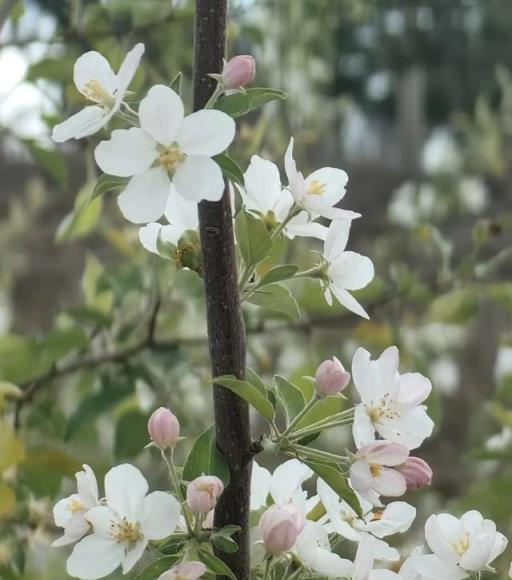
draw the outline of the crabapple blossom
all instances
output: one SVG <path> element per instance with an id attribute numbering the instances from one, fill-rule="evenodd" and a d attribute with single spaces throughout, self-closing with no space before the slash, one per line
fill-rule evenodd
<path id="1" fill-rule="evenodd" d="M 275 164 L 256 155 L 253 155 L 247 170 L 244 175 L 244 188 L 238 187 L 244 205 L 246 209 L 260 212 L 268 225 L 275 226 L 286 222 L 283 232 L 287 237 L 292 239 L 296 236 L 307 236 L 325 240 L 327 227 L 311 220 L 305 210 L 289 219 L 289 215 L 294 205 L 294 200 L 290 192 L 282 186 L 278 168 Z"/>
<path id="2" fill-rule="evenodd" d="M 456 566 L 469 573 L 482 571 L 491 565 L 494 560 L 504 551 L 508 543 L 506 538 L 501 533 L 497 532 L 495 522 L 485 518 L 477 511 L 473 510 L 463 514 L 461 518 L 445 513 L 430 516 L 425 525 L 425 537 L 428 545 L 436 558 L 449 565 Z"/>
<path id="3" fill-rule="evenodd" d="M 344 368 L 341 362 L 335 357 L 331 359 L 325 360 L 320 364 L 315 373 L 315 382 L 317 391 L 324 396 L 333 395 L 341 391 L 347 386 L 351 379 L 351 375 Z"/>
<path id="4" fill-rule="evenodd" d="M 200 476 L 192 481 L 187 488 L 187 504 L 192 512 L 201 513 L 207 513 L 215 507 L 218 499 L 222 494 L 224 490 L 224 486 L 221 480 L 215 476 Z"/>
<path id="5" fill-rule="evenodd" d="M 223 69 L 219 79 L 224 88 L 230 90 L 242 88 L 253 81 L 256 73 L 256 60 L 250 55 L 237 55 L 228 61 L 224 61 Z"/>
<path id="6" fill-rule="evenodd" d="M 358 449 L 355 460 L 350 469 L 350 482 L 355 491 L 375 506 L 381 506 L 380 496 L 395 497 L 403 495 L 407 489 L 405 476 L 394 467 L 404 464 L 409 454 L 407 447 L 398 443 L 386 441 L 378 441 Z"/>
<path id="7" fill-rule="evenodd" d="M 142 555 L 149 541 L 164 539 L 172 533 L 178 524 L 180 516 L 180 504 L 172 495 L 158 490 L 147 495 L 148 485 L 140 471 L 132 465 L 122 464 L 111 469 L 105 476 L 106 505 L 95 506 L 87 512 L 86 518 L 92 528 L 92 533 L 81 540 L 76 544 L 67 562 L 67 573 L 74 577 L 92 580 L 106 576 L 115 570 L 120 564 L 124 574 L 129 572 Z"/>
<path id="8" fill-rule="evenodd" d="M 52 546 L 55 547 L 66 545 L 77 541 L 90 531 L 90 525 L 86 518 L 87 512 L 92 508 L 99 505 L 99 498 L 97 481 L 94 473 L 92 469 L 89 465 L 83 465 L 83 471 L 80 471 L 75 474 L 77 485 L 77 493 L 61 500 L 56 504 L 53 511 L 55 523 L 58 527 L 64 528 L 64 534 L 59 538 L 53 542 Z"/>
<path id="9" fill-rule="evenodd" d="M 148 431 L 151 439 L 160 449 L 166 449 L 174 446 L 179 436 L 180 430 L 180 425 L 178 420 L 174 414 L 168 409 L 164 407 L 161 407 L 154 411 L 150 417 L 148 423 Z"/>
<path id="10" fill-rule="evenodd" d="M 276 504 L 267 509 L 261 517 L 259 525 L 263 542 L 267 553 L 274 554 L 284 552 L 289 550 L 293 547 L 298 536 L 304 528 L 305 522 L 304 514 L 298 507 L 291 503 L 287 504 L 281 505 Z"/>
<path id="11" fill-rule="evenodd" d="M 297 205 L 308 212 L 313 219 L 320 216 L 330 219 L 337 220 L 341 219 L 350 220 L 360 217 L 358 213 L 334 207 L 345 196 L 348 177 L 344 171 L 336 168 L 327 167 L 316 170 L 306 178 L 297 170 L 296 163 L 293 157 L 293 147 L 294 141 L 291 137 L 285 156 L 285 169 L 289 184 L 288 187 Z"/>
<path id="12" fill-rule="evenodd" d="M 385 439 L 403 444 L 411 450 L 420 446 L 424 439 L 432 433 L 434 423 L 427 414 L 425 405 L 420 404 L 430 395 L 431 383 L 427 378 L 418 373 L 398 374 L 399 354 L 398 348 L 394 346 L 386 349 L 377 360 L 371 360 L 370 353 L 361 347 L 357 349 L 352 362 L 352 376 L 357 391 L 361 399 L 361 403 L 356 405 L 353 426 L 353 436 L 358 448 L 368 444 L 375 440 L 375 432 Z"/>
<path id="13" fill-rule="evenodd" d="M 408 457 L 403 466 L 400 467 L 400 471 L 405 478 L 408 491 L 409 490 L 416 490 L 431 484 L 433 473 L 429 465 L 423 459 L 416 457 Z"/>
<path id="14" fill-rule="evenodd" d="M 52 139 L 57 142 L 63 142 L 73 138 L 78 139 L 94 134 L 107 124 L 120 108 L 127 89 L 135 73 L 144 52 L 144 45 L 140 42 L 127 54 L 116 75 L 107 60 L 99 53 L 95 51 L 89 51 L 79 57 L 74 66 L 74 82 L 78 91 L 84 95 L 87 100 L 96 104 L 87 106 L 61 123 L 54 126 L 52 133 Z"/>
<path id="15" fill-rule="evenodd" d="M 357 290 L 363 288 L 373 279 L 374 269 L 372 261 L 367 257 L 351 251 L 345 251 L 351 224 L 351 220 L 341 219 L 330 224 L 324 244 L 323 256 L 326 264 L 325 278 L 322 282 L 324 289 L 324 296 L 329 305 L 332 305 L 332 294 L 344 306 L 349 310 L 365 318 L 369 318 L 368 314 L 351 294 L 348 290 Z"/>
<path id="16" fill-rule="evenodd" d="M 126 187 L 118 197 L 118 204 L 125 217 L 130 221 L 141 224 L 158 220 L 164 212 L 169 195 L 171 182 L 179 195 L 190 201 L 219 200 L 224 192 L 224 181 L 220 166 L 210 158 L 225 150 L 232 142 L 235 132 L 235 124 L 232 118 L 220 111 L 208 109 L 195 112 L 185 117 L 183 103 L 179 95 L 169 87 L 155 84 L 140 103 L 139 111 L 140 127 L 112 131 L 110 139 L 102 142 L 95 148 L 95 158 L 99 167 L 107 174 L 131 178 Z"/>
<path id="17" fill-rule="evenodd" d="M 206 566 L 202 562 L 192 561 L 187 561 L 181 563 L 160 575 L 157 580 L 196 580 L 203 577 L 207 570 Z"/>
<path id="18" fill-rule="evenodd" d="M 379 540 L 368 534 L 363 534 L 359 544 L 353 565 L 353 569 L 351 577 L 352 580 L 400 580 L 400 576 L 396 573 L 389 570 L 374 570 L 373 568 L 376 557 L 376 547 Z"/>

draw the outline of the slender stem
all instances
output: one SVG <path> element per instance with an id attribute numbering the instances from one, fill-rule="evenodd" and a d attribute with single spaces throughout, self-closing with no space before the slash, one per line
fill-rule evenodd
<path id="1" fill-rule="evenodd" d="M 349 424 L 353 422 L 353 418 L 348 418 L 320 425 L 318 424 L 301 430 L 291 434 L 288 438 L 290 441 L 299 440 L 305 437 L 316 433 L 319 431 L 324 431 L 332 428 Z"/>
<path id="2" fill-rule="evenodd" d="M 270 573 L 273 561 L 273 558 L 274 557 L 270 556 L 266 558 L 264 571 L 263 578 L 262 580 L 269 580 L 270 576 Z"/>
<path id="3" fill-rule="evenodd" d="M 223 87 L 222 87 L 221 83 L 217 83 L 217 84 L 214 91 L 209 99 L 205 105 L 204 108 L 205 109 L 213 108 L 213 106 L 217 100 L 222 94 L 224 91 Z"/>
<path id="4" fill-rule="evenodd" d="M 281 435 L 283 437 L 287 436 L 292 430 L 294 426 L 298 424 L 298 423 L 316 403 L 320 399 L 319 395 L 315 393 L 315 394 L 310 400 L 289 424 L 285 430 Z"/>
<path id="5" fill-rule="evenodd" d="M 302 437 L 306 434 L 310 434 L 310 432 L 315 432 L 322 429 L 328 428 L 332 425 L 339 424 L 339 421 L 352 420 L 353 416 L 354 409 L 352 407 L 351 409 L 345 410 L 336 414 L 311 424 L 303 428 L 296 431 L 290 435 L 290 438 Z M 309 432 L 304 434 L 304 431 L 308 431 Z"/>
<path id="6" fill-rule="evenodd" d="M 320 450 L 297 444 L 293 444 L 288 447 L 284 448 L 283 447 L 283 451 L 290 451 L 307 456 L 313 458 L 321 459 L 331 461 L 337 463 L 344 463 L 348 460 L 346 457 Z"/>
<path id="7" fill-rule="evenodd" d="M 175 467 L 173 455 L 173 449 L 171 452 L 171 459 L 168 458 L 163 449 L 161 449 L 161 455 L 168 468 L 169 476 L 176 494 L 179 500 L 182 504 L 186 501 L 181 487 L 180 480 Z M 183 506 L 182 512 L 184 517 L 189 535 L 194 535 L 193 529 L 186 506 Z"/>
<path id="8" fill-rule="evenodd" d="M 325 269 L 325 267 L 321 265 L 322 266 L 316 266 L 304 271 L 296 273 L 293 278 L 320 278 L 323 273 Z"/>

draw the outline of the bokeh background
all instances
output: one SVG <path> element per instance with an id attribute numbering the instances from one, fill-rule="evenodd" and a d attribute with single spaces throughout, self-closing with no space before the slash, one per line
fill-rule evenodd
<path id="1" fill-rule="evenodd" d="M 343 206 L 364 214 L 354 225 L 350 247 L 374 259 L 377 275 L 370 287 L 357 295 L 371 314 L 370 322 L 326 306 L 315 283 L 294 287 L 303 313 L 299 322 L 267 312 L 246 311 L 250 365 L 269 379 L 276 372 L 296 377 L 312 373 L 322 358 L 336 354 L 347 366 L 357 345 L 363 345 L 377 355 L 390 343 L 400 346 L 402 370 L 417 370 L 431 377 L 434 387 L 429 405 L 437 430 L 420 451 L 436 472 L 432 487 L 409 498 L 418 508 L 417 528 L 408 537 L 404 552 L 421 539 L 423 521 L 431 511 L 476 508 L 495 520 L 506 535 L 512 532 L 512 98 L 512 2 L 504 0 L 232 0 L 228 54 L 252 53 L 258 62 L 257 85 L 286 89 L 290 98 L 241 119 L 234 153 L 245 167 L 255 152 L 281 164 L 290 134 L 296 136 L 295 152 L 304 171 L 327 165 L 344 168 L 351 178 Z M 116 67 L 135 42 L 145 42 L 147 54 L 131 88 L 137 92 L 154 83 L 168 83 L 181 70 L 184 96 L 190 104 L 193 51 L 193 2 L 174 0 L 5 0 L 0 9 L 0 487 L 0 579 L 5 580 L 64 580 L 65 550 L 48 549 L 56 535 L 51 516 L 52 501 L 72 489 L 72 474 L 86 461 L 101 475 L 115 462 L 130 460 L 145 470 L 154 485 L 164 485 L 166 475 L 151 453 L 141 451 L 147 439 L 144 423 L 154 406 L 169 405 L 179 415 L 183 432 L 195 436 L 212 421 L 202 284 L 195 272 L 176 271 L 169 262 L 147 254 L 139 245 L 136 228 L 122 220 L 112 192 L 85 206 L 98 175 L 91 156 L 97 138 L 55 146 L 49 138 L 52 125 L 79 108 L 83 100 L 71 83 L 74 59 L 87 50 L 100 50 Z M 315 259 L 304 250 L 320 248 L 305 240 L 279 248 L 280 255 L 307 267 Z M 322 435 L 321 445 L 337 451 L 351 444 L 347 430 Z M 159 304 L 153 343 L 142 344 L 155 307 Z M 34 397 L 19 405 L 13 385 L 34 391 Z M 497 561 L 505 579 L 511 553 Z M 11 428 L 16 410 L 18 433 Z"/>

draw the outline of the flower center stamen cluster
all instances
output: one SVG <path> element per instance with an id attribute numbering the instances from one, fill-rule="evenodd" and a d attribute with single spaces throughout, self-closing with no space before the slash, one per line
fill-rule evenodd
<path id="1" fill-rule="evenodd" d="M 129 522 L 125 517 L 119 522 L 112 521 L 111 526 L 111 537 L 118 543 L 122 543 L 131 544 L 135 543 L 143 537 L 140 530 L 140 523 L 136 522 L 136 523 Z"/>
<path id="2" fill-rule="evenodd" d="M 325 193 L 326 189 L 326 185 L 325 183 L 320 181 L 321 180 L 313 180 L 308 187 L 306 193 L 310 195 L 314 195 L 321 196 Z"/>
<path id="3" fill-rule="evenodd" d="M 391 420 L 399 418 L 401 416 L 399 403 L 395 401 L 390 400 L 390 393 L 385 393 L 383 397 L 375 403 L 372 400 L 369 410 L 369 415 L 372 422 L 377 423 L 383 420 Z"/>
<path id="4" fill-rule="evenodd" d="M 467 551 L 469 549 L 470 545 L 469 537 L 467 533 L 465 533 L 463 537 L 459 540 L 458 541 L 453 543 L 453 546 L 455 550 L 460 556 L 464 555 Z"/>
<path id="5" fill-rule="evenodd" d="M 114 97 L 107 91 L 104 88 L 97 80 L 89 80 L 85 85 L 82 92 L 87 99 L 107 107 L 112 107 L 115 101 Z"/>
<path id="6" fill-rule="evenodd" d="M 85 506 L 81 500 L 77 499 L 73 499 L 68 502 L 68 511 L 72 514 L 74 514 L 83 511 L 85 508 Z"/>
<path id="7" fill-rule="evenodd" d="M 186 155 L 182 152 L 177 144 L 173 144 L 170 146 L 161 148 L 159 155 L 159 163 L 169 172 L 173 172 L 179 164 L 181 164 L 185 159 Z"/>

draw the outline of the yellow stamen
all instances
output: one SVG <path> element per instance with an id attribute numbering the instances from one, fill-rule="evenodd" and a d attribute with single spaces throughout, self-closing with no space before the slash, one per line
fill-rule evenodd
<path id="1" fill-rule="evenodd" d="M 131 544 L 136 542 L 143 537 L 140 531 L 140 523 L 134 523 L 128 522 L 126 518 L 124 518 L 119 522 L 111 522 L 111 537 L 118 543 L 124 543 Z"/>
<path id="2" fill-rule="evenodd" d="M 372 423 L 377 423 L 383 420 L 391 420 L 399 418 L 401 414 L 401 407 L 399 403 L 390 399 L 389 393 L 386 393 L 383 397 L 375 403 L 372 401 L 368 412 Z"/>
<path id="3" fill-rule="evenodd" d="M 370 464 L 370 471 L 373 478 L 378 477 L 382 471 L 382 466 L 378 464 Z"/>
<path id="4" fill-rule="evenodd" d="M 326 189 L 326 184 L 322 182 L 319 180 L 313 180 L 309 185 L 307 190 L 306 193 L 310 195 L 316 195 L 321 196 L 325 193 Z"/>
<path id="5" fill-rule="evenodd" d="M 112 107 L 115 102 L 115 98 L 96 80 L 89 80 L 85 85 L 83 89 L 83 93 L 86 98 L 91 101 L 108 107 Z"/>
<path id="6" fill-rule="evenodd" d="M 465 533 L 463 537 L 459 540 L 455 542 L 452 544 L 456 552 L 461 556 L 465 554 L 468 549 L 469 549 L 470 545 L 469 537 L 467 533 Z"/>
<path id="7" fill-rule="evenodd" d="M 81 500 L 79 499 L 73 499 L 68 502 L 67 510 L 73 514 L 74 514 L 85 510 L 85 506 Z"/>
<path id="8" fill-rule="evenodd" d="M 175 170 L 178 165 L 184 161 L 186 156 L 181 151 L 178 145 L 174 144 L 170 146 L 160 149 L 159 161 L 161 165 L 165 167 L 166 170 L 171 172 Z"/>

